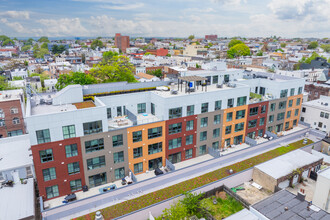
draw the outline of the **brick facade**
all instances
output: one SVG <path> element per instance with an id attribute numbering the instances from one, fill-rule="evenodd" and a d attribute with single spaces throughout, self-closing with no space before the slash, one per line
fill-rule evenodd
<path id="1" fill-rule="evenodd" d="M 25 133 L 24 122 L 23 114 L 21 105 L 21 101 L 18 99 L 15 100 L 12 100 L 4 101 L 0 103 L 0 108 L 4 113 L 4 118 L 0 118 L 0 119 L 4 120 L 5 123 L 0 125 L 0 138 L 2 137 L 15 136 L 9 134 L 13 131 L 22 130 L 22 134 L 24 134 Z"/>

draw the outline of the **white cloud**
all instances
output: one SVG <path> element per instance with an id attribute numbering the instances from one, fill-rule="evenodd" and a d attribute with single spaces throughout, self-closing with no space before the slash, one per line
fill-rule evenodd
<path id="1" fill-rule="evenodd" d="M 26 11 L 7 11 L 3 12 L 0 12 L 0 16 L 3 17 L 18 19 L 30 19 L 30 12 Z"/>
<path id="2" fill-rule="evenodd" d="M 118 10 L 130 10 L 140 8 L 144 6 L 144 4 L 142 3 L 138 3 L 134 4 L 124 4 L 110 5 L 106 5 L 100 6 L 105 9 Z"/>
<path id="3" fill-rule="evenodd" d="M 232 5 L 230 6 L 240 5 L 242 3 L 247 3 L 247 0 L 211 0 L 212 3 L 220 3 L 226 5 Z"/>
<path id="4" fill-rule="evenodd" d="M 87 36 L 89 32 L 87 30 L 81 23 L 80 19 L 78 18 L 64 18 L 60 19 L 41 19 L 36 22 L 40 23 L 45 27 L 42 28 L 45 33 L 45 35 L 52 36 Z"/>

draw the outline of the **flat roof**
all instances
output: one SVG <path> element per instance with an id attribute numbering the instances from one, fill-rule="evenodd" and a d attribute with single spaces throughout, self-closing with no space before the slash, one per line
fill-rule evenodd
<path id="1" fill-rule="evenodd" d="M 35 208 L 34 187 L 34 183 L 32 178 L 27 179 L 27 184 L 15 183 L 13 187 L 4 187 L 0 189 L 0 219 L 8 220 L 13 219 L 25 219 L 25 218 L 29 219 L 35 217 Z"/>
<path id="2" fill-rule="evenodd" d="M 306 165 L 319 161 L 323 157 L 316 156 L 299 149 L 294 151 L 293 151 L 283 155 L 275 158 L 264 163 L 260 164 L 256 166 L 255 167 L 275 179 L 278 179 L 289 174 L 294 170 L 298 168 L 300 168 Z"/>
<path id="3" fill-rule="evenodd" d="M 22 89 L 19 89 L 15 90 L 8 90 L 0 91 L 0 102 L 3 101 L 7 101 L 16 100 L 21 98 L 21 95 L 23 95 L 23 91 Z"/>
<path id="4" fill-rule="evenodd" d="M 225 220 L 259 220 L 259 218 L 251 212 L 249 210 L 245 209 L 242 210 L 224 219 Z"/>
<path id="5" fill-rule="evenodd" d="M 303 103 L 304 106 L 308 106 L 321 108 L 326 110 L 330 111 L 330 97 L 324 96 L 320 96 L 320 98 L 318 99 L 306 102 Z"/>
<path id="6" fill-rule="evenodd" d="M 13 137 L 1 138 L 0 141 L 0 158 L 2 158 L 0 161 L 0 171 L 15 169 L 19 167 L 25 167 L 33 164 L 32 157 L 33 156 L 28 156 L 33 153 L 29 150 L 30 146 L 30 139 L 28 134 L 26 135 L 22 135 Z"/>
<path id="7" fill-rule="evenodd" d="M 327 168 L 322 170 L 321 169 L 318 173 L 318 175 L 322 176 L 330 180 L 330 167 Z"/>
<path id="8" fill-rule="evenodd" d="M 308 220 L 306 219 L 329 220 L 330 218 L 330 214 L 319 208 L 313 205 L 311 205 L 309 210 L 307 210 L 308 202 L 299 200 L 296 196 L 290 192 L 286 190 L 282 190 L 267 198 L 251 206 L 260 213 L 265 216 L 269 219 L 276 220 L 288 220 L 286 219 L 295 220 Z M 285 207 L 289 208 L 286 212 Z"/>

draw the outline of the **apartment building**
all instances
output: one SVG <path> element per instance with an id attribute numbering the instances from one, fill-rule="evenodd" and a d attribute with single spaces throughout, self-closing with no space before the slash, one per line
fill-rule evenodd
<path id="1" fill-rule="evenodd" d="M 130 43 L 129 36 L 123 36 L 119 33 L 116 33 L 115 36 L 115 46 L 118 48 L 124 53 L 126 52 L 126 49 L 130 47 Z"/>
<path id="2" fill-rule="evenodd" d="M 284 130 L 286 121 L 290 124 L 287 130 L 297 125 L 293 122 L 300 116 L 288 112 L 301 107 L 301 101 L 297 102 L 303 90 L 305 80 L 281 76 L 271 79 L 272 75 L 267 75 L 256 73 L 252 76 L 242 70 L 236 71 L 205 71 L 186 72 L 185 76 L 179 77 L 177 83 L 171 83 L 166 86 L 159 86 L 161 82 L 153 82 L 137 84 L 125 84 L 125 91 L 117 91 L 122 90 L 124 83 L 118 83 L 88 86 L 71 85 L 54 94 L 44 97 L 34 96 L 27 99 L 27 112 L 26 117 L 27 129 L 30 134 L 37 179 L 40 192 L 44 199 L 50 199 L 80 190 L 83 186 L 94 187 L 119 180 L 126 176 L 131 172 L 135 175 L 151 171 L 159 167 L 165 166 L 167 160 L 173 164 L 207 154 L 210 148 L 217 150 L 234 145 L 244 143 L 246 135 L 253 138 L 264 134 L 267 126 L 283 124 L 277 128 L 277 132 Z M 276 122 L 267 123 L 272 102 L 277 104 L 278 100 L 284 100 L 285 104 L 279 110 L 289 118 L 280 117 Z M 250 91 L 256 92 L 261 98 L 257 100 L 250 97 Z M 157 89 L 149 90 L 140 88 L 152 88 L 152 85 L 158 85 Z M 291 99 L 296 105 L 287 105 Z"/>

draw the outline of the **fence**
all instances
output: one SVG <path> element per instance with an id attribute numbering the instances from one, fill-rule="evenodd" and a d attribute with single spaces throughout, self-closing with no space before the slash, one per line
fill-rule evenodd
<path id="1" fill-rule="evenodd" d="M 251 204 L 241 197 L 235 193 L 229 188 L 227 186 L 223 185 L 223 191 L 225 192 L 234 198 L 242 204 L 245 208 L 249 209 L 249 208 Z"/>
<path id="2" fill-rule="evenodd" d="M 176 170 L 175 169 L 175 166 L 167 159 L 166 160 L 166 166 L 172 171 Z"/>
<path id="3" fill-rule="evenodd" d="M 220 156 L 220 150 L 212 148 L 213 147 L 208 147 L 208 153 L 215 158 L 219 158 Z"/>
<path id="4" fill-rule="evenodd" d="M 305 122 L 299 121 L 298 123 L 302 125 L 307 126 L 309 128 L 312 126 L 310 124 Z"/>
<path id="5" fill-rule="evenodd" d="M 322 139 L 325 138 L 326 134 L 326 133 L 320 131 L 314 130 L 316 129 L 311 129 L 309 133 Z"/>
<path id="6" fill-rule="evenodd" d="M 276 139 L 279 137 L 277 135 L 271 132 L 267 131 L 266 130 L 265 134 L 270 137 L 274 137 L 272 138 Z"/>
<path id="7" fill-rule="evenodd" d="M 245 142 L 250 145 L 252 146 L 256 146 L 257 145 L 257 141 L 250 138 L 246 136 L 245 138 Z"/>

